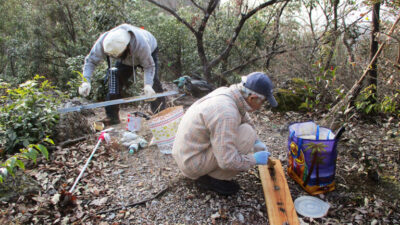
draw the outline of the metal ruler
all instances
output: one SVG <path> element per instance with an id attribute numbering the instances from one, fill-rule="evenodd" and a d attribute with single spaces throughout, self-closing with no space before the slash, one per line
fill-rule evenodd
<path id="1" fill-rule="evenodd" d="M 97 103 L 90 104 L 77 106 L 65 108 L 58 109 L 59 114 L 60 113 L 65 113 L 69 112 L 80 111 L 85 109 L 89 109 L 113 105 L 129 103 L 139 101 L 156 98 L 174 95 L 180 93 L 176 91 L 168 91 L 170 92 L 157 93 L 157 94 L 150 97 L 146 97 L 145 95 L 137 96 L 128 98 L 111 100 Z"/>

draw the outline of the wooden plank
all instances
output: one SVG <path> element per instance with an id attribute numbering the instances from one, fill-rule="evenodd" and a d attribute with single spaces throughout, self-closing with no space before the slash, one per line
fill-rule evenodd
<path id="1" fill-rule="evenodd" d="M 269 221 L 269 224 L 274 225 L 299 225 L 299 220 L 296 212 L 294 206 L 285 175 L 280 161 L 276 159 L 271 159 L 275 165 L 270 168 L 266 165 L 259 165 L 260 177 L 262 183 L 267 209 Z"/>

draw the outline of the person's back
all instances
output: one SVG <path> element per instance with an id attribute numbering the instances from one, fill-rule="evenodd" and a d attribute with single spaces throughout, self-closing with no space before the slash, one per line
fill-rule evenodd
<path id="1" fill-rule="evenodd" d="M 173 154 L 175 155 L 179 154 L 179 157 L 190 160 L 200 155 L 211 147 L 211 141 L 213 134 L 212 132 L 218 124 L 225 120 L 230 120 L 235 117 L 233 123 L 236 124 L 237 118 L 241 117 L 235 102 L 232 97 L 228 88 L 224 87 L 216 90 L 205 96 L 197 101 L 191 106 L 187 110 L 181 121 L 177 132 L 175 136 L 175 143 L 173 149 Z M 197 173 L 196 168 L 192 168 L 192 176 Z M 178 143 L 184 143 L 182 145 Z"/>
<path id="2" fill-rule="evenodd" d="M 187 110 L 180 123 L 176 134 L 173 146 L 172 154 L 180 170 L 184 176 L 194 180 L 201 187 L 212 190 L 224 195 L 228 195 L 236 193 L 240 187 L 237 183 L 230 180 L 241 171 L 245 171 L 257 164 L 266 164 L 269 154 L 264 144 L 257 153 L 252 153 L 258 141 L 256 132 L 251 123 L 247 112 L 251 112 L 260 108 L 263 103 L 267 98 L 274 107 L 277 104 L 272 95 L 273 84 L 265 74 L 257 72 L 248 75 L 247 82 L 230 86 L 229 88 L 220 88 L 214 91 L 197 101 Z"/>
<path id="3" fill-rule="evenodd" d="M 143 80 L 144 86 L 144 94 L 152 101 L 150 105 L 152 112 L 156 113 L 166 108 L 166 101 L 165 97 L 154 99 L 149 98 L 157 93 L 163 92 L 162 85 L 158 77 L 158 50 L 156 38 L 149 32 L 145 30 L 129 24 L 122 24 L 100 35 L 93 46 L 90 52 L 85 58 L 85 63 L 83 67 L 83 76 L 88 80 L 79 87 L 79 93 L 83 96 L 88 96 L 91 90 L 90 79 L 95 67 L 105 60 L 107 61 L 108 67 L 106 79 L 108 83 L 108 93 L 105 100 L 113 100 L 123 97 L 123 88 L 128 86 L 128 79 L 133 75 L 135 83 L 136 81 L 136 75 L 135 66 L 139 66 L 143 68 L 144 72 Z M 105 106 L 106 116 L 102 121 L 107 125 L 116 124 L 120 122 L 119 115 L 119 105 Z M 115 66 L 110 65 L 115 61 Z"/>

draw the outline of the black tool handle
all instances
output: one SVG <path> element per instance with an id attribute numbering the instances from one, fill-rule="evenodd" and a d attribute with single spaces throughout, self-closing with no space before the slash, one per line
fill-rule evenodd
<path id="1" fill-rule="evenodd" d="M 338 140 L 340 139 L 342 135 L 345 130 L 345 127 L 343 126 L 341 127 L 340 127 L 335 136 L 335 139 Z"/>

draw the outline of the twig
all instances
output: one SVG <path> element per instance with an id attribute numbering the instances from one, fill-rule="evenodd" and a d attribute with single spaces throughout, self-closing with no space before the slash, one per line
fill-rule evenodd
<path id="1" fill-rule="evenodd" d="M 85 137 L 80 137 L 75 139 L 71 139 L 60 143 L 58 146 L 61 147 L 67 147 L 65 146 L 71 145 L 84 140 L 87 139 L 88 136 L 83 136 Z"/>
<path id="2" fill-rule="evenodd" d="M 157 194 L 150 198 L 136 202 L 128 204 L 128 205 L 120 207 L 118 207 L 111 209 L 103 211 L 101 211 L 95 214 L 102 214 L 111 212 L 125 208 L 130 207 L 136 206 L 137 205 L 142 204 L 146 202 L 154 199 L 158 197 L 167 191 L 169 187 L 167 185 L 167 187 L 158 192 Z"/>

